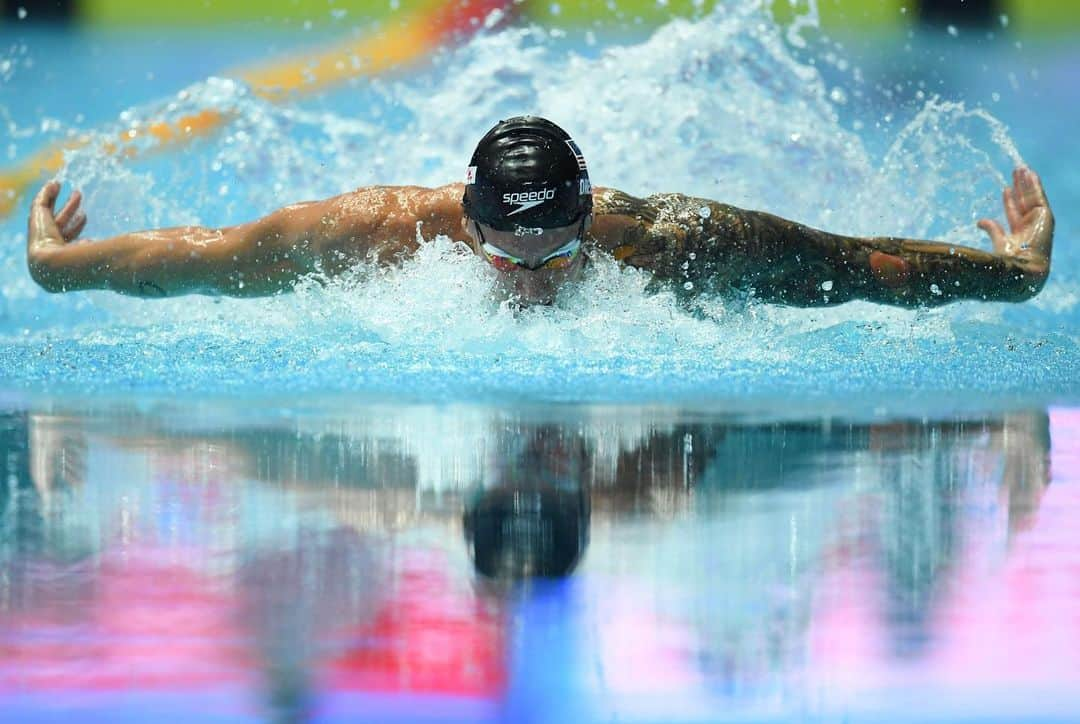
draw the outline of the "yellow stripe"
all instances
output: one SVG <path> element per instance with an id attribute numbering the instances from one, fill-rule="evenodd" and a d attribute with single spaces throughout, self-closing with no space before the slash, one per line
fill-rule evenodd
<path id="1" fill-rule="evenodd" d="M 347 28 L 373 21 L 400 18 L 426 5 L 428 0 L 399 0 L 395 5 L 389 0 L 233 0 L 164 0 L 156 2 L 145 0 L 82 0 L 79 7 L 79 16 L 91 24 L 119 26 L 152 25 L 187 26 L 203 26 L 219 24 L 246 23 L 267 20 L 266 28 L 273 31 L 279 21 L 310 21 L 316 25 L 334 24 Z M 288 27 L 296 28 L 297 23 L 291 23 Z"/>
<path id="2" fill-rule="evenodd" d="M 374 36 L 339 44 L 328 50 L 314 55 L 298 56 L 268 65 L 263 65 L 227 74 L 240 78 L 252 86 L 257 94 L 270 100 L 278 100 L 284 96 L 299 93 L 310 93 L 358 76 L 375 75 L 412 62 L 427 54 L 437 40 L 425 21 L 427 14 L 420 12 L 408 21 L 385 29 Z"/>

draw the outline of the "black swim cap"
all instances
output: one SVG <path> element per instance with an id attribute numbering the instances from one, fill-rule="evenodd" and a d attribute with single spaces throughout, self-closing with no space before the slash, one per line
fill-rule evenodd
<path id="1" fill-rule="evenodd" d="M 482 138 L 473 154 L 467 173 L 463 206 L 466 214 L 473 220 L 502 231 L 511 231 L 519 227 L 548 229 L 570 226 L 592 210 L 592 190 L 584 158 L 578 146 L 562 128 L 542 117 L 522 116 L 500 122 Z"/>

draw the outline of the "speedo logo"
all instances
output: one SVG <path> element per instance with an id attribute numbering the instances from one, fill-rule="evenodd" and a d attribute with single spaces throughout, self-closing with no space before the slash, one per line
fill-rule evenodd
<path id="1" fill-rule="evenodd" d="M 506 215 L 511 216 L 535 207 L 555 198 L 555 188 L 536 191 L 507 193 L 503 195 L 503 203 L 510 205 L 517 205 L 518 207 Z"/>

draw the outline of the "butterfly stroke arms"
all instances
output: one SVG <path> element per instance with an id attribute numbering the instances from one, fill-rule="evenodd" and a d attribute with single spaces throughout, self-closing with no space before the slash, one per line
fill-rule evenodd
<path id="1" fill-rule="evenodd" d="M 747 289 L 766 301 L 802 306 L 828 305 L 858 299 L 903 306 L 936 305 L 960 299 L 1023 301 L 1040 291 L 1049 272 L 1054 220 L 1037 174 L 1019 167 L 1003 196 L 1009 232 L 988 218 L 977 224 L 991 236 L 992 253 L 955 245 L 890 237 L 861 238 L 827 233 L 770 215 L 673 193 L 639 199 L 611 189 L 596 189 L 591 243 L 624 262 L 651 271 L 658 279 L 697 289 Z M 50 291 L 105 289 L 146 297 L 199 293 L 253 296 L 285 291 L 310 272 L 334 275 L 369 257 L 385 263 L 417 249 L 419 229 L 429 238 L 439 233 L 461 239 L 460 184 L 431 189 L 412 187 L 371 187 L 330 199 L 287 207 L 252 223 L 221 229 L 190 227 L 133 233 L 99 241 L 75 241 L 85 224 L 77 192 L 59 212 L 53 212 L 60 186 L 48 183 L 33 202 L 28 233 L 28 262 L 33 279 Z"/>

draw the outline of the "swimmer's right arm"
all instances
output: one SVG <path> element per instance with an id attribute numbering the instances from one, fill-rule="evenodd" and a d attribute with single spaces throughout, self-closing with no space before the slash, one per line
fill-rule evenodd
<path id="1" fill-rule="evenodd" d="M 36 282 L 51 293 L 101 288 L 139 297 L 166 297 L 193 293 L 235 296 L 263 296 L 291 289 L 302 277 L 319 271 L 332 276 L 374 252 L 381 254 L 399 250 L 415 239 L 417 216 L 406 201 L 416 195 L 416 189 L 372 187 L 322 201 L 309 202 L 286 207 L 253 222 L 220 229 L 185 227 L 137 232 L 95 241 L 76 240 L 86 223 L 77 191 L 58 213 L 54 209 L 61 185 L 54 182 L 45 185 L 34 200 L 29 219 L 27 256 L 30 273 Z"/>

